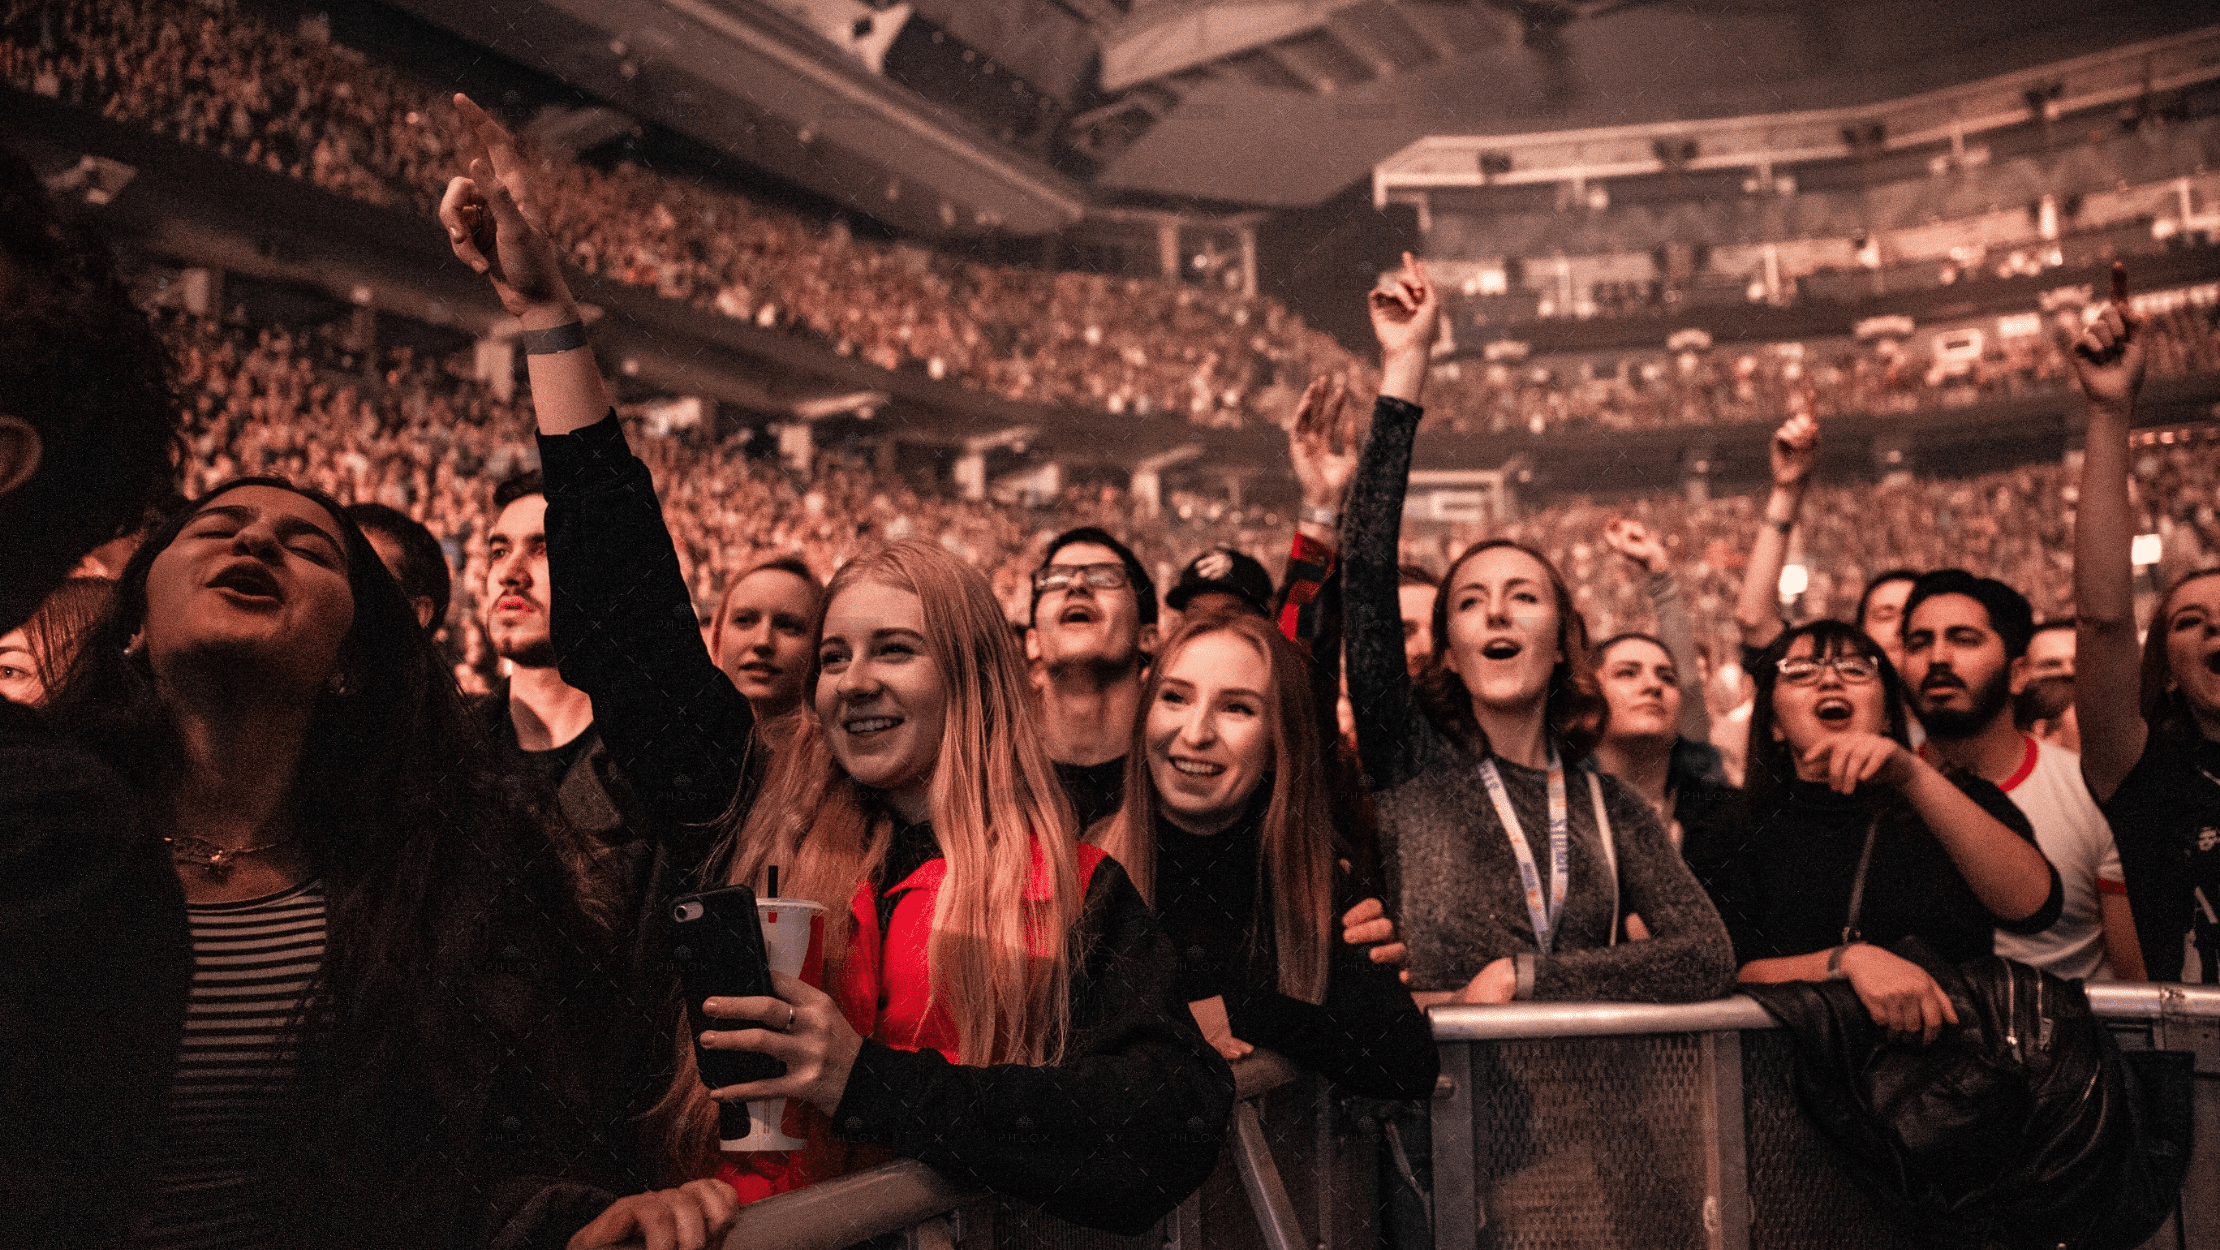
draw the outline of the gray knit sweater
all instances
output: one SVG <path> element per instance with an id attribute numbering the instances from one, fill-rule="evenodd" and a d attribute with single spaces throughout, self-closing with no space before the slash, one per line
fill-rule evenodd
<path id="1" fill-rule="evenodd" d="M 1457 990 L 1498 957 L 1520 957 L 1522 996 L 1553 1000 L 1693 1001 L 1731 993 L 1735 974 L 1729 935 L 1647 803 L 1607 775 L 1601 779 L 1619 867 L 1617 913 L 1584 765 L 1567 764 L 1571 878 L 1552 954 L 1539 955 L 1514 855 L 1479 774 L 1479 760 L 1447 737 L 1418 709 L 1406 671 L 1397 594 L 1398 537 L 1419 407 L 1382 397 L 1353 484 L 1343 528 L 1349 685 L 1361 756 L 1378 817 L 1390 902 L 1406 943 L 1413 990 Z M 1539 863 L 1547 874 L 1546 773 L 1497 760 L 1503 783 Z M 1652 938 L 1609 945 L 1621 913 L 1640 913 Z"/>

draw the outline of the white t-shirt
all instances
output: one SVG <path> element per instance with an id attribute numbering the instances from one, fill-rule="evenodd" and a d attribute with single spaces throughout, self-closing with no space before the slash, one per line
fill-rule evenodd
<path id="1" fill-rule="evenodd" d="M 2057 869 L 2063 888 L 2063 908 L 2056 924 L 2033 936 L 1997 932 L 1995 952 L 2068 979 L 2113 980 L 2103 938 L 2100 893 L 2125 893 L 2124 878 L 2111 829 L 2085 786 L 2077 753 L 2027 737 L 2026 756 L 2017 772 L 2000 786 L 2031 821 L 2038 846 Z"/>

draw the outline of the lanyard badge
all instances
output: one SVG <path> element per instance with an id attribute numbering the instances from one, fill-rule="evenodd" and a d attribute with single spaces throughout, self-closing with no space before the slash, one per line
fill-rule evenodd
<path id="1" fill-rule="evenodd" d="M 1546 897 L 1534 856 L 1492 757 L 1480 764 L 1480 774 L 1516 857 L 1532 926 L 1540 953 L 1550 954 L 1569 883 L 1569 822 L 1563 767 L 1554 744 L 1548 757 L 1548 802 L 1550 878 Z"/>

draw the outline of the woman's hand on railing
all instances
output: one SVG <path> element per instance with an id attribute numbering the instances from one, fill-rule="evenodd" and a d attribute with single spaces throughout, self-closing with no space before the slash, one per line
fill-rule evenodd
<path id="1" fill-rule="evenodd" d="M 1893 1040 L 1932 1043 L 1939 1035 L 1943 1025 L 1959 1023 L 1949 998 L 1925 968 L 1881 948 L 1863 943 L 1853 943 L 1844 950 L 1839 965 L 1876 1024 L 1888 1030 Z"/>
<path id="2" fill-rule="evenodd" d="M 731 1186 L 720 1180 L 703 1179 L 675 1188 L 632 1195 L 618 1200 L 568 1241 L 568 1250 L 598 1250 L 605 1247 L 643 1247 L 647 1250 L 703 1250 L 722 1241 L 740 1209 L 737 1195 Z"/>
<path id="3" fill-rule="evenodd" d="M 1397 938 L 1395 923 L 1385 913 L 1381 899 L 1366 897 L 1342 916 L 1343 941 L 1350 946 L 1369 946 L 1368 956 L 1373 962 L 1395 965 L 1400 969 L 1399 975 L 1404 984 L 1409 982 L 1409 970 L 1403 967 L 1407 960 L 1407 946 Z"/>
<path id="4" fill-rule="evenodd" d="M 1506 957 L 1492 961 L 1470 982 L 1455 994 L 1453 1002 L 1461 1004 L 1504 1004 L 1513 1001 L 1516 991 L 1516 969 L 1513 959 Z"/>
<path id="5" fill-rule="evenodd" d="M 706 1048 L 753 1051 L 782 1061 L 788 1070 L 781 1077 L 714 1089 L 710 1096 L 720 1101 L 746 1101 L 775 1098 L 802 1099 L 832 1116 L 840 1101 L 862 1042 L 833 998 L 795 977 L 773 971 L 773 985 L 779 997 L 708 998 L 703 1013 L 716 1019 L 755 1022 L 761 1027 L 704 1031 L 700 1040 Z"/>

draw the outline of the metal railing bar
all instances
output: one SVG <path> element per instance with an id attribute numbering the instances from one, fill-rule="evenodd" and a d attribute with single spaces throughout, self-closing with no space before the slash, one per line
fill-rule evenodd
<path id="1" fill-rule="evenodd" d="M 1243 1100 L 1235 1105 L 1232 1115 L 1233 1155 L 1236 1169 L 1268 1250 L 1308 1250 L 1306 1240 L 1265 1137 L 1255 1103 Z"/>
<path id="2" fill-rule="evenodd" d="M 1746 995 L 1682 1004 L 1519 1002 L 1492 1006 L 1462 1005 L 1436 1006 L 1429 1011 L 1436 1042 L 1501 1040 L 1670 1033 L 1762 1030 L 1777 1027 L 1772 1017 Z M 2164 1019 L 2220 1019 L 2220 988 L 2174 984 L 2096 982 L 2084 986 L 2096 1016 L 2111 1021 L 2156 1021 Z"/>
<path id="3" fill-rule="evenodd" d="M 836 1250 L 873 1237 L 898 1231 L 984 1198 L 983 1194 L 953 1184 L 932 1168 L 914 1160 L 898 1160 L 742 1207 L 724 1243 L 724 1250 Z"/>

